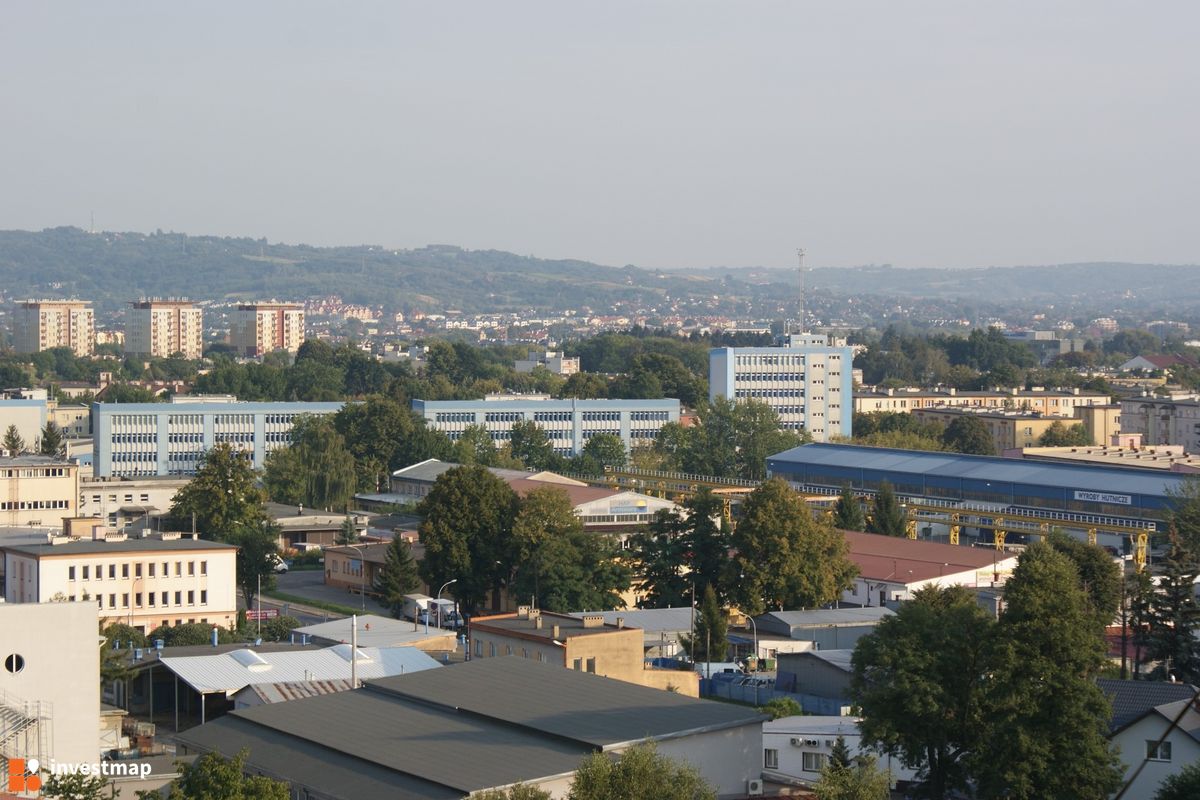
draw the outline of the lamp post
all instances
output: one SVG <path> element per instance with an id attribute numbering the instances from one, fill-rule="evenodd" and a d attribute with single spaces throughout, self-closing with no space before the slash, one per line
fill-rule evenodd
<path id="1" fill-rule="evenodd" d="M 756 622 L 752 616 L 747 615 L 747 619 L 751 623 L 753 634 L 753 649 L 752 654 L 755 661 L 755 667 L 754 671 L 757 671 L 759 657 L 758 654 L 758 644 Z"/>
<path id="2" fill-rule="evenodd" d="M 441 623 L 440 612 L 441 607 L 440 605 L 441 595 L 445 588 L 452 584 L 456 583 L 458 579 L 452 579 L 443 584 L 439 589 L 436 596 L 437 616 L 437 623 L 436 627 L 440 630 L 440 621 Z"/>
<path id="3" fill-rule="evenodd" d="M 347 544 L 346 546 L 355 550 L 359 557 L 360 563 L 360 595 L 361 601 L 360 605 L 365 616 L 365 558 L 359 546 L 352 544 Z"/>

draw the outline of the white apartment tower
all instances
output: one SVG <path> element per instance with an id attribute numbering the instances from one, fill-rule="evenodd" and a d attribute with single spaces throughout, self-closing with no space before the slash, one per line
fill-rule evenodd
<path id="1" fill-rule="evenodd" d="M 127 326 L 125 349 L 127 353 L 162 358 L 179 353 L 188 359 L 199 359 L 203 353 L 203 311 L 188 300 L 164 300 L 154 299 L 133 302 Z"/>
<path id="2" fill-rule="evenodd" d="M 721 397 L 737 401 L 753 400 L 766 403 L 779 415 L 781 428 L 807 431 L 815 441 L 825 442 L 836 436 L 850 436 L 853 410 L 852 381 L 853 350 L 842 340 L 809 333 L 790 334 L 776 347 L 739 347 L 717 348 L 710 351 L 710 400 Z"/>
<path id="3" fill-rule="evenodd" d="M 88 301 L 31 300 L 18 305 L 14 315 L 14 346 L 18 353 L 33 353 L 60 347 L 68 347 L 79 357 L 89 356 L 94 353 L 95 343 L 94 311 Z"/>
<path id="4" fill-rule="evenodd" d="M 305 339 L 305 313 L 303 304 L 270 302 L 239 305 L 233 314 L 230 336 L 230 343 L 239 355 L 257 357 L 276 350 L 283 350 L 294 354 Z"/>

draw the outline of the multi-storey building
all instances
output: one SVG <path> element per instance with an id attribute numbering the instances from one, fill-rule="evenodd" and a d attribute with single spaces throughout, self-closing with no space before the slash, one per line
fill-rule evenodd
<path id="1" fill-rule="evenodd" d="M 32 353 L 60 347 L 70 348 L 77 356 L 91 356 L 95 347 L 95 332 L 94 313 L 89 301 L 31 300 L 18 305 L 14 314 L 14 346 L 17 352 Z"/>
<path id="2" fill-rule="evenodd" d="M 230 335 L 230 343 L 238 354 L 249 357 L 257 357 L 280 349 L 294 354 L 303 342 L 305 335 L 305 314 L 303 304 L 264 302 L 240 305 L 233 311 Z"/>
<path id="3" fill-rule="evenodd" d="M 481 400 L 451 401 L 413 400 L 413 410 L 425 419 L 429 427 L 445 432 L 452 440 L 457 440 L 469 425 L 484 426 L 498 447 L 510 439 L 512 426 L 517 422 L 532 421 L 545 431 L 557 453 L 573 456 L 581 452 L 588 439 L 597 434 L 606 433 L 618 436 L 629 450 L 634 447 L 653 443 L 664 424 L 679 421 L 680 403 L 675 399 L 647 400 L 584 400 L 574 399 L 554 400 L 544 395 L 490 395 Z"/>
<path id="4" fill-rule="evenodd" d="M 92 409 L 93 429 L 93 472 L 96 477 L 140 477 L 158 475 L 194 475 L 203 454 L 217 444 L 227 443 L 250 459 L 257 470 L 263 468 L 266 455 L 272 450 L 289 445 L 293 425 L 298 416 L 336 413 L 344 404 L 337 402 L 238 402 L 231 398 L 219 399 L 202 397 L 176 398 L 170 403 L 120 404 L 94 403 Z"/>
<path id="5" fill-rule="evenodd" d="M 151 476 L 140 478 L 126 478 L 118 477 L 81 479 L 79 486 L 79 516 L 97 518 L 104 521 L 111 527 L 122 528 L 141 518 L 165 515 L 172 506 L 176 493 L 190 482 L 190 478 L 182 476 L 174 477 Z"/>
<path id="6" fill-rule="evenodd" d="M 1126 434 L 1140 434 L 1142 446 L 1181 445 L 1187 453 L 1200 453 L 1200 396 L 1188 395 L 1164 398 L 1147 395 L 1121 400 L 1121 433 Z"/>
<path id="7" fill-rule="evenodd" d="M 736 401 L 753 400 L 767 404 L 778 414 L 781 428 L 807 431 L 815 441 L 826 441 L 835 436 L 850 436 L 852 423 L 852 369 L 853 351 L 844 341 L 810 333 L 787 335 L 780 346 L 716 348 L 710 351 L 710 401 L 720 397 Z"/>
<path id="8" fill-rule="evenodd" d="M 107 624 L 122 622 L 147 633 L 163 624 L 205 623 L 230 628 L 236 624 L 236 545 L 193 538 L 192 534 L 164 533 L 135 538 L 107 531 L 100 523 L 93 530 L 92 538 L 53 537 L 48 543 L 2 546 L 6 577 L 5 601 L 15 603 L 93 600 L 98 606 L 101 619 Z"/>
<path id="9" fill-rule="evenodd" d="M 199 359 L 203 353 L 203 317 L 201 309 L 187 300 L 153 300 L 134 301 L 128 318 L 125 346 L 126 353 L 164 358 L 178 353 L 189 359 Z"/>
<path id="10" fill-rule="evenodd" d="M 925 408 L 972 408 L 1034 412 L 1048 415 L 1071 416 L 1075 408 L 1108 404 L 1108 394 L 1078 389 L 1049 389 L 1038 387 L 1030 389 L 1008 388 L 978 391 L 959 391 L 953 388 L 924 389 L 915 387 L 864 390 L 854 392 L 854 411 L 858 413 L 897 412 L 903 413 Z"/>
<path id="11" fill-rule="evenodd" d="M 46 456 L 25 455 L 0 459 L 0 519 L 5 526 L 59 526 L 64 517 L 76 517 L 79 494 L 78 465 Z"/>

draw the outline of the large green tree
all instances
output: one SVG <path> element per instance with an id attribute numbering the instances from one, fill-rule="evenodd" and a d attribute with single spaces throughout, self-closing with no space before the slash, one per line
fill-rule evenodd
<path id="1" fill-rule="evenodd" d="M 731 588 L 730 595 L 747 614 L 758 615 L 768 608 L 812 608 L 835 601 L 852 583 L 858 569 L 847 559 L 848 545 L 842 533 L 826 523 L 815 520 L 801 497 L 781 479 L 773 478 L 754 490 L 743 503 L 741 520 L 732 535 L 731 544 L 736 554 L 730 562 Z"/>
<path id="2" fill-rule="evenodd" d="M 1088 446 L 1093 444 L 1091 437 L 1082 423 L 1076 423 L 1068 427 L 1063 422 L 1055 420 L 1038 439 L 1038 445 L 1044 447 Z"/>
<path id="3" fill-rule="evenodd" d="M 559 468 L 562 458 L 555 453 L 553 445 L 543 428 L 530 420 L 515 422 L 511 429 L 509 445 L 512 456 L 522 462 L 526 468 L 534 470 L 545 470 Z"/>
<path id="4" fill-rule="evenodd" d="M 331 418 L 320 416 L 302 416 L 294 424 L 291 447 L 271 454 L 266 463 L 263 482 L 273 500 L 327 510 L 345 510 L 357 488 L 358 480 L 354 458 Z"/>
<path id="5" fill-rule="evenodd" d="M 497 466 L 500 454 L 491 435 L 483 425 L 472 424 L 467 426 L 460 434 L 453 446 L 453 458 L 456 463 L 466 465 Z"/>
<path id="6" fill-rule="evenodd" d="M 697 474 L 758 480 L 765 478 L 766 457 L 791 448 L 810 440 L 807 434 L 780 429 L 778 416 L 770 406 L 754 400 L 736 402 L 719 397 L 711 404 L 702 402 L 697 410 L 701 424 L 686 428 L 676 423 L 669 423 L 661 429 L 655 447 L 665 458 L 670 469 Z"/>
<path id="7" fill-rule="evenodd" d="M 987 746 L 974 751 L 974 775 L 981 798 L 1092 800 L 1105 797 L 1120 786 L 1122 772 L 1107 733 L 1112 707 L 1094 680 L 1105 661 L 1106 645 L 1073 561 L 1044 541 L 1026 548 L 1004 590 L 1005 605 L 998 624 L 998 652 L 993 669 L 983 677 L 989 686 L 986 708 L 989 736 Z"/>
<path id="8" fill-rule="evenodd" d="M 116 795 L 109 779 L 101 775 L 84 774 L 80 772 L 72 773 L 54 773 L 47 776 L 38 796 L 52 800 L 105 800 Z"/>
<path id="9" fill-rule="evenodd" d="M 1065 555 L 1073 562 L 1079 577 L 1079 583 L 1097 629 L 1102 633 L 1104 628 L 1112 624 L 1121 602 L 1122 584 L 1121 570 L 1108 552 L 1099 546 L 1071 538 L 1056 528 L 1046 539 L 1055 550 Z"/>
<path id="10" fill-rule="evenodd" d="M 856 757 L 844 764 L 832 759 L 821 772 L 820 778 L 812 790 L 817 800 L 887 800 L 891 797 L 890 786 L 890 777 L 888 773 L 878 769 L 876 759 L 872 756 L 863 754 Z"/>
<path id="11" fill-rule="evenodd" d="M 681 517 L 672 510 L 662 509 L 656 513 L 644 531 L 639 532 L 630 537 L 630 548 L 637 566 L 634 584 L 640 597 L 639 606 L 645 608 L 680 607 L 690 602 L 691 580 L 684 572 L 687 555 L 687 544 L 680 532 Z"/>
<path id="12" fill-rule="evenodd" d="M 419 509 L 424 518 L 420 528 L 420 538 L 425 547 L 425 556 L 421 564 L 421 575 L 429 586 L 439 586 L 447 580 L 456 579 L 455 594 L 469 613 L 489 604 L 489 593 L 498 593 L 501 587 L 510 580 L 513 567 L 512 527 L 517 507 L 517 496 L 506 483 L 483 467 L 475 465 L 454 468 L 440 475 L 429 493 L 422 501 Z"/>
<path id="13" fill-rule="evenodd" d="M 189 483 L 177 492 L 171 510 L 171 515 L 179 525 L 189 525 L 194 515 L 197 530 L 203 538 L 225 540 L 237 529 L 260 527 L 268 519 L 263 508 L 264 493 L 257 485 L 257 477 L 249 459 L 226 443 L 219 443 L 203 455 L 197 473 Z"/>
<path id="14" fill-rule="evenodd" d="M 1160 785 L 1152 800 L 1195 800 L 1200 797 L 1200 762 L 1194 762 L 1184 766 L 1182 770 L 1176 774 L 1167 776 Z"/>
<path id="15" fill-rule="evenodd" d="M 394 617 L 398 619 L 402 617 L 406 595 L 414 591 L 420 584 L 420 577 L 417 564 L 412 555 L 409 543 L 402 536 L 395 536 L 389 544 L 384 565 L 377 574 L 373 589 L 380 595 L 381 602 L 388 607 Z"/>
<path id="16" fill-rule="evenodd" d="M 700 606 L 696 613 L 696 625 L 693 634 L 681 637 L 681 642 L 694 662 L 723 662 L 726 658 L 729 646 L 728 637 L 728 616 L 718 601 L 713 587 L 709 584 L 705 586 Z"/>
<path id="17" fill-rule="evenodd" d="M 290 793 L 289 784 L 260 775 L 248 774 L 246 766 L 248 751 L 243 750 L 231 758 L 224 758 L 218 753 L 207 753 L 200 756 L 191 763 L 178 762 L 180 777 L 170 784 L 170 788 L 166 796 L 167 800 L 288 800 Z M 160 797 L 160 792 L 138 792 L 140 800 L 147 800 Z"/>
<path id="18" fill-rule="evenodd" d="M 23 453 L 26 448 L 26 444 L 24 440 L 21 436 L 15 424 L 10 424 L 6 430 L 2 441 L 0 444 L 6 450 L 13 455 L 17 455 Z"/>
<path id="19" fill-rule="evenodd" d="M 347 448 L 354 458 L 358 473 L 358 488 L 362 491 L 378 491 L 386 487 L 392 471 L 432 458 L 446 459 L 451 457 L 452 443 L 442 432 L 428 428 L 424 421 L 397 400 L 386 396 L 370 395 L 362 403 L 348 403 L 334 415 L 334 425 L 345 440 Z"/>
<path id="20" fill-rule="evenodd" d="M 1174 527 L 1183 547 L 1193 553 L 1200 553 L 1200 477 L 1188 476 L 1179 486 L 1168 489 L 1169 501 L 1169 521 Z"/>
<path id="21" fill-rule="evenodd" d="M 618 469 L 626 466 L 628 458 L 623 441 L 616 434 L 600 433 L 589 438 L 585 444 L 580 455 L 572 460 L 572 470 L 583 474 L 602 475 L 606 468 Z"/>
<path id="22" fill-rule="evenodd" d="M 861 708 L 863 741 L 891 754 L 918 773 L 926 797 L 941 800 L 970 786 L 970 759 L 988 735 L 986 714 L 985 679 L 992 667 L 996 622 L 986 614 L 965 587 L 932 587 L 919 590 L 910 601 L 900 606 L 895 616 L 883 619 L 872 633 L 860 639 L 853 655 L 852 696 Z"/>
<path id="23" fill-rule="evenodd" d="M 896 497 L 891 483 L 883 480 L 872 501 L 871 512 L 866 521 L 866 531 L 873 533 L 896 537 L 903 537 L 907 535 L 907 523 L 906 516 Z"/>
<path id="24" fill-rule="evenodd" d="M 1182 546 L 1177 536 L 1172 536 L 1172 543 L 1162 564 L 1158 586 L 1152 593 L 1149 604 L 1148 627 L 1145 638 L 1148 660 L 1160 662 L 1152 674 L 1162 680 L 1171 676 L 1185 683 L 1200 684 L 1200 641 L 1196 638 L 1200 630 L 1200 611 L 1195 592 L 1195 583 L 1200 567 L 1196 557 Z"/>
<path id="25" fill-rule="evenodd" d="M 225 541 L 238 547 L 236 559 L 236 575 L 237 583 L 242 592 L 247 608 L 251 608 L 260 585 L 265 592 L 275 587 L 275 568 L 279 560 L 278 542 L 281 528 L 272 523 L 258 525 L 241 525 L 225 537 Z"/>
<path id="26" fill-rule="evenodd" d="M 716 800 L 716 790 L 704 780 L 694 766 L 674 761 L 661 754 L 651 745 L 638 745 L 624 751 L 615 759 L 604 753 L 596 753 L 586 758 L 578 768 L 568 796 L 569 800 Z"/>
<path id="27" fill-rule="evenodd" d="M 970 414 L 965 413 L 956 417 L 946 428 L 942 437 L 943 442 L 947 449 L 962 453 L 980 455 L 996 455 L 994 440 L 982 420 Z"/>
<path id="28" fill-rule="evenodd" d="M 834 507 L 832 523 L 834 527 L 841 530 L 862 531 L 866 529 L 866 519 L 862 505 L 850 485 L 846 483 Z"/>
<path id="29" fill-rule="evenodd" d="M 66 440 L 62 431 L 54 421 L 50 419 L 42 429 L 38 442 L 38 448 L 39 454 L 54 457 L 64 457 L 66 450 Z"/>

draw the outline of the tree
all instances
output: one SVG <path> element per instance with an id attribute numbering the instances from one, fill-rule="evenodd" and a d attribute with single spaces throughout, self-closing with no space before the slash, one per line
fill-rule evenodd
<path id="1" fill-rule="evenodd" d="M 727 636 L 728 620 L 726 613 L 719 604 L 711 584 L 706 584 L 698 613 L 694 633 L 689 636 L 681 636 L 681 642 L 691 658 L 695 662 L 723 662 L 727 655 L 729 645 Z"/>
<path id="2" fill-rule="evenodd" d="M 709 585 L 713 587 L 720 603 L 728 599 L 730 533 L 724 524 L 724 500 L 706 487 L 702 487 L 699 491 L 681 502 L 677 530 L 685 548 L 685 562 L 695 586 Z"/>
<path id="3" fill-rule="evenodd" d="M 293 616 L 287 615 L 273 618 L 260 623 L 261 638 L 265 641 L 282 641 L 289 638 L 292 632 L 302 624 L 300 620 Z"/>
<path id="4" fill-rule="evenodd" d="M 489 601 L 489 593 L 496 594 L 510 577 L 512 568 L 512 528 L 517 506 L 517 496 L 505 482 L 484 468 L 478 465 L 454 468 L 440 475 L 418 508 L 424 519 L 420 527 L 420 538 L 426 549 L 420 573 L 429 586 L 439 586 L 449 579 L 458 579 L 454 593 L 467 611 L 472 613 Z"/>
<path id="5" fill-rule="evenodd" d="M 1148 660 L 1161 662 L 1151 675 L 1160 679 L 1166 679 L 1170 676 L 1185 683 L 1200 683 L 1200 641 L 1195 637 L 1200 630 L 1200 606 L 1197 602 L 1194 586 L 1200 568 L 1195 557 L 1181 546 L 1178 536 L 1172 531 L 1172 542 L 1163 565 L 1158 586 L 1150 598 L 1147 633 L 1145 639 Z"/>
<path id="6" fill-rule="evenodd" d="M 599 399 L 605 399 L 608 395 L 608 385 L 606 380 L 603 376 L 588 372 L 578 372 L 569 376 L 558 392 L 558 398 Z"/>
<path id="7" fill-rule="evenodd" d="M 716 800 L 716 791 L 699 774 L 693 766 L 676 762 L 657 752 L 653 745 L 638 745 L 628 749 L 615 759 L 604 753 L 593 753 L 580 764 L 568 795 L 569 800 Z"/>
<path id="8" fill-rule="evenodd" d="M 249 459 L 226 443 L 219 443 L 204 454 L 196 474 L 191 481 L 177 492 L 171 510 L 171 516 L 181 525 L 190 524 L 190 518 L 194 516 L 197 529 L 203 538 L 224 541 L 238 528 L 260 527 L 268 519 L 262 505 L 265 496 L 257 485 L 256 476 Z"/>
<path id="9" fill-rule="evenodd" d="M 863 531 L 866 526 L 866 520 L 861 502 L 855 495 L 851 486 L 846 483 L 834 507 L 832 523 L 835 528 L 842 530 Z"/>
<path id="10" fill-rule="evenodd" d="M 409 544 L 402 536 L 393 536 L 386 553 L 384 566 L 378 572 L 373 589 L 379 594 L 381 602 L 388 607 L 394 617 L 398 619 L 402 616 L 406 595 L 414 591 L 420 584 L 419 572 Z"/>
<path id="11" fill-rule="evenodd" d="M 1168 514 L 1168 523 L 1174 526 L 1183 548 L 1193 553 L 1200 553 L 1200 477 L 1189 476 L 1177 487 L 1168 488 L 1169 505 Z"/>
<path id="12" fill-rule="evenodd" d="M 492 789 L 471 795 L 472 800 L 552 800 L 552 795 L 543 789 L 525 784 L 520 784 L 506 789 Z"/>
<path id="13" fill-rule="evenodd" d="M 274 500 L 328 510 L 345 510 L 357 488 L 358 479 L 354 457 L 347 448 L 344 438 L 337 432 L 332 419 L 326 416 L 305 416 L 297 419 L 291 434 L 292 442 L 284 456 L 281 450 L 271 454 L 265 466 L 264 484 Z"/>
<path id="14" fill-rule="evenodd" d="M 166 647 L 206 645 L 210 643 L 213 629 L 218 630 L 218 643 L 230 643 L 234 641 L 234 637 L 231 632 L 223 628 L 206 623 L 187 623 L 173 626 L 161 626 L 153 630 L 147 637 L 151 641 L 162 639 Z"/>
<path id="15" fill-rule="evenodd" d="M 677 512 L 663 508 L 657 512 L 644 531 L 637 533 L 630 537 L 630 549 L 638 566 L 635 587 L 641 598 L 639 606 L 645 608 L 681 607 L 690 601 L 690 578 L 684 575 L 686 543 L 680 533 L 680 518 Z"/>
<path id="16" fill-rule="evenodd" d="M 830 767 L 844 769 L 850 767 L 853 762 L 851 754 L 843 736 L 839 735 L 836 739 L 830 753 L 828 764 Z"/>
<path id="17" fill-rule="evenodd" d="M 601 433 L 590 437 L 585 444 L 578 460 L 586 465 L 585 469 L 579 470 L 589 474 L 603 474 L 606 468 L 619 469 L 625 467 L 627 463 L 627 453 L 623 442 L 617 434 Z"/>
<path id="18" fill-rule="evenodd" d="M 289 785 L 285 782 L 272 779 L 265 776 L 247 774 L 245 762 L 248 754 L 248 750 L 242 750 L 231 758 L 225 758 L 215 752 L 205 753 L 191 763 L 176 762 L 181 775 L 170 786 L 166 800 L 288 800 L 290 793 Z M 146 800 L 158 796 L 158 792 L 138 792 L 139 800 Z"/>
<path id="19" fill-rule="evenodd" d="M 970 778 L 969 759 L 988 735 L 985 713 L 985 677 L 991 668 L 996 624 L 965 587 L 931 587 L 920 590 L 892 616 L 882 620 L 872 633 L 860 639 L 853 654 L 852 696 L 862 711 L 862 741 L 900 759 L 905 766 L 917 770 L 926 797 L 940 800 L 953 791 L 966 789 Z"/>
<path id="20" fill-rule="evenodd" d="M 887 800 L 891 795 L 889 774 L 876 768 L 876 760 L 872 755 L 862 754 L 844 764 L 831 758 L 829 762 L 821 772 L 821 777 L 813 789 L 817 800 Z"/>
<path id="21" fill-rule="evenodd" d="M 456 463 L 466 465 L 496 466 L 498 460 L 499 452 L 490 434 L 483 425 L 470 424 L 460 434 L 453 447 L 453 457 Z"/>
<path id="22" fill-rule="evenodd" d="M 1165 777 L 1152 800 L 1194 800 L 1200 796 L 1200 763 L 1194 762 L 1183 767 L 1179 773 Z"/>
<path id="23" fill-rule="evenodd" d="M 973 753 L 973 771 L 980 798 L 1089 800 L 1105 797 L 1120 786 L 1122 769 L 1107 735 L 1111 706 L 1094 679 L 1105 660 L 1106 645 L 1072 560 L 1045 542 L 1036 542 L 1022 553 L 1004 590 L 1005 607 L 997 627 L 999 645 L 989 678 L 986 710 L 989 744 Z"/>
<path id="24" fill-rule="evenodd" d="M 1069 427 L 1056 420 L 1045 430 L 1038 440 L 1038 446 L 1047 447 L 1089 446 L 1093 444 L 1092 438 L 1088 433 L 1084 425 L 1080 423 L 1073 424 Z"/>
<path id="25" fill-rule="evenodd" d="M 995 443 L 985 424 L 978 417 L 965 413 L 956 417 L 946 428 L 942 437 L 943 442 L 947 449 L 967 454 L 986 455 L 996 455 Z"/>
<path id="26" fill-rule="evenodd" d="M 560 459 L 554 451 L 553 445 L 542 428 L 530 419 L 513 423 L 509 442 L 512 456 L 522 462 L 526 468 L 534 470 L 543 470 L 556 468 Z"/>
<path id="27" fill-rule="evenodd" d="M 101 643 L 100 660 L 100 682 L 102 687 L 114 682 L 123 682 L 129 680 L 135 673 L 128 655 L 129 653 L 127 642 L 140 642 L 144 647 L 145 637 L 140 632 L 126 625 L 112 625 L 105 627 L 101 621 L 100 628 Z"/>
<path id="28" fill-rule="evenodd" d="M 701 425 L 685 428 L 675 422 L 664 425 L 655 444 L 656 450 L 665 456 L 671 469 L 699 474 L 757 480 L 765 478 L 767 456 L 795 447 L 811 439 L 805 434 L 780 429 L 778 416 L 770 406 L 755 400 L 735 402 L 719 396 L 712 404 L 702 403 L 698 408 Z"/>
<path id="29" fill-rule="evenodd" d="M 882 481 L 872 502 L 872 511 L 866 522 L 866 528 L 868 532 L 896 537 L 903 537 L 907 535 L 907 521 L 905 513 L 899 504 L 890 482 Z"/>
<path id="30" fill-rule="evenodd" d="M 1097 629 L 1103 634 L 1104 628 L 1111 624 L 1117 613 L 1121 598 L 1122 575 L 1120 570 L 1107 551 L 1096 545 L 1070 538 L 1059 529 L 1053 529 L 1046 541 L 1057 551 L 1065 555 L 1073 562 L 1079 577 L 1079 587 L 1085 592 L 1085 598 Z"/>
<path id="31" fill-rule="evenodd" d="M 851 586 L 858 569 L 847 559 L 848 546 L 843 535 L 827 523 L 814 520 L 806 504 L 782 479 L 773 478 L 755 489 L 743 502 L 741 519 L 730 540 L 735 553 L 729 569 L 732 597 L 747 614 L 758 615 L 768 608 L 813 608 L 832 602 Z"/>
<path id="32" fill-rule="evenodd" d="M 109 779 L 101 775 L 84 774 L 80 772 L 51 773 L 46 779 L 41 789 L 40 796 L 52 800 L 101 800 L 113 796 Z"/>
<path id="33" fill-rule="evenodd" d="M 259 586 L 268 591 L 274 587 L 275 579 L 275 568 L 279 560 L 278 542 L 280 534 L 280 528 L 273 523 L 261 525 L 243 525 L 233 531 L 224 541 L 239 547 L 236 558 L 236 577 L 247 608 L 251 608 Z"/>
<path id="34" fill-rule="evenodd" d="M 334 542 L 338 545 L 356 544 L 359 540 L 359 532 L 356 524 L 353 518 L 347 514 Z"/>
<path id="35" fill-rule="evenodd" d="M 26 444 L 24 440 L 20 435 L 16 425 L 11 423 L 6 430 L 2 443 L 3 449 L 14 455 L 22 454 L 26 449 Z"/>
<path id="36" fill-rule="evenodd" d="M 62 431 L 54 421 L 50 419 L 42 430 L 38 445 L 39 454 L 54 457 L 61 457 L 65 455 L 66 441 Z"/>
<path id="37" fill-rule="evenodd" d="M 776 720 L 786 717 L 803 715 L 803 711 L 800 705 L 792 697 L 782 696 L 770 700 L 762 706 L 758 708 L 759 712 L 770 716 L 772 720 Z"/>

